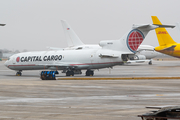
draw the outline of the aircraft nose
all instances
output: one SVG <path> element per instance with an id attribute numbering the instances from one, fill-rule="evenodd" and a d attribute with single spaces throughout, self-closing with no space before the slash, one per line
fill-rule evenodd
<path id="1" fill-rule="evenodd" d="M 8 59 L 4 64 L 7 68 L 8 66 Z"/>

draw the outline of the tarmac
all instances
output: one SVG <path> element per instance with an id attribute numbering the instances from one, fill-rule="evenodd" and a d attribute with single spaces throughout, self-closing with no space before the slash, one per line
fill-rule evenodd
<path id="1" fill-rule="evenodd" d="M 153 65 L 149 65 L 146 63 L 128 64 L 130 65 L 117 66 L 112 69 L 104 69 L 96 70 L 94 77 L 84 77 L 85 70 L 82 75 L 76 75 L 73 77 L 65 77 L 65 74 L 61 73 L 57 76 L 58 80 L 52 80 L 42 81 L 40 78 L 40 71 L 37 70 L 33 71 L 23 71 L 22 76 L 15 76 L 15 71 L 10 70 L 3 65 L 4 61 L 0 61 L 0 120 L 16 120 L 20 119 L 27 120 L 94 120 L 142 120 L 137 115 L 143 114 L 152 110 L 144 108 L 147 106 L 180 105 L 180 76 L 179 72 L 180 66 L 180 61 L 176 60 L 177 61 L 153 61 Z M 110 78 L 108 79 L 101 79 L 103 78 Z M 142 78 L 140 79 L 133 79 L 135 78 Z"/>

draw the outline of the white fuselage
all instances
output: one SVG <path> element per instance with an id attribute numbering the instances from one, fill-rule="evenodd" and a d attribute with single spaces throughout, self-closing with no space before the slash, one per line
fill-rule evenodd
<path id="1" fill-rule="evenodd" d="M 123 64 L 122 60 L 121 59 L 121 54 L 119 51 L 119 57 L 113 58 L 105 57 L 101 57 L 99 56 L 104 49 L 78 49 L 76 50 L 62 50 L 50 51 L 32 52 L 28 52 L 16 54 L 10 57 L 10 59 L 5 62 L 5 65 L 9 68 L 13 70 L 35 70 L 44 69 L 61 70 L 69 68 L 78 69 L 96 69 L 110 67 L 117 65 Z"/>

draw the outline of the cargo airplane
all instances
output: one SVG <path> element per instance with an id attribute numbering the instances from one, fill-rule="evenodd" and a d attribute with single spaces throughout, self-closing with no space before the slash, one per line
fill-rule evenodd
<path id="1" fill-rule="evenodd" d="M 175 57 L 180 58 L 180 43 L 175 42 L 169 34 L 165 28 L 156 28 L 155 30 L 156 34 L 159 44 L 159 46 L 155 47 L 155 50 L 158 52 L 169 55 Z M 152 16 L 152 20 L 154 25 L 162 25 L 162 24 L 158 18 L 156 17 L 158 16 Z"/>
<path id="2" fill-rule="evenodd" d="M 93 76 L 94 74 L 94 70 L 96 69 L 107 68 L 112 67 L 116 65 L 120 65 L 128 61 L 129 58 L 134 55 L 139 46 L 143 41 L 145 37 L 148 33 L 149 31 L 154 29 L 160 27 L 159 25 L 142 24 L 140 25 L 133 25 L 131 30 L 124 35 L 121 39 L 117 40 L 112 40 L 100 41 L 99 45 L 100 46 L 96 48 L 92 47 L 92 49 L 88 49 L 85 47 L 79 47 L 75 49 L 67 49 L 55 50 L 47 51 L 29 52 L 25 52 L 16 54 L 12 56 L 5 62 L 5 66 L 6 66 L 10 69 L 17 71 L 16 75 L 20 76 L 22 71 L 25 70 L 43 70 L 47 69 L 53 71 L 42 71 L 41 74 L 41 79 L 55 79 L 55 74 L 59 72 L 55 71 L 61 70 L 66 71 L 66 76 L 74 76 L 75 71 L 76 72 L 81 72 L 81 70 L 86 70 L 86 76 Z M 70 27 L 65 29 L 70 30 Z"/>

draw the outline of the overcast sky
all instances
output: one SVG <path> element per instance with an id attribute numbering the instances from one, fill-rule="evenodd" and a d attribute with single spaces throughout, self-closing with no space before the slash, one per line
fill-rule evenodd
<path id="1" fill-rule="evenodd" d="M 152 23 L 151 16 L 157 16 L 163 24 L 175 24 L 176 22 L 180 22 L 180 0 L 0 0 L 0 23 L 4 23 L 7 25 L 0 28 L 0 49 L 19 50 L 21 51 L 25 49 L 30 50 L 47 50 L 47 46 L 53 47 L 57 47 L 62 48 L 67 47 L 67 44 L 60 20 L 66 20 L 71 26 L 77 34 L 82 41 L 86 44 L 98 44 L 102 40 L 112 40 L 121 38 L 124 34 L 130 30 L 133 24 L 141 24 Z M 158 42 L 155 33 L 155 31 L 151 31 L 147 36 L 143 43 L 143 44 L 147 45 L 158 46 Z M 176 42 L 180 42 L 180 38 L 176 28 L 172 29 L 167 29 L 169 33 Z"/>

